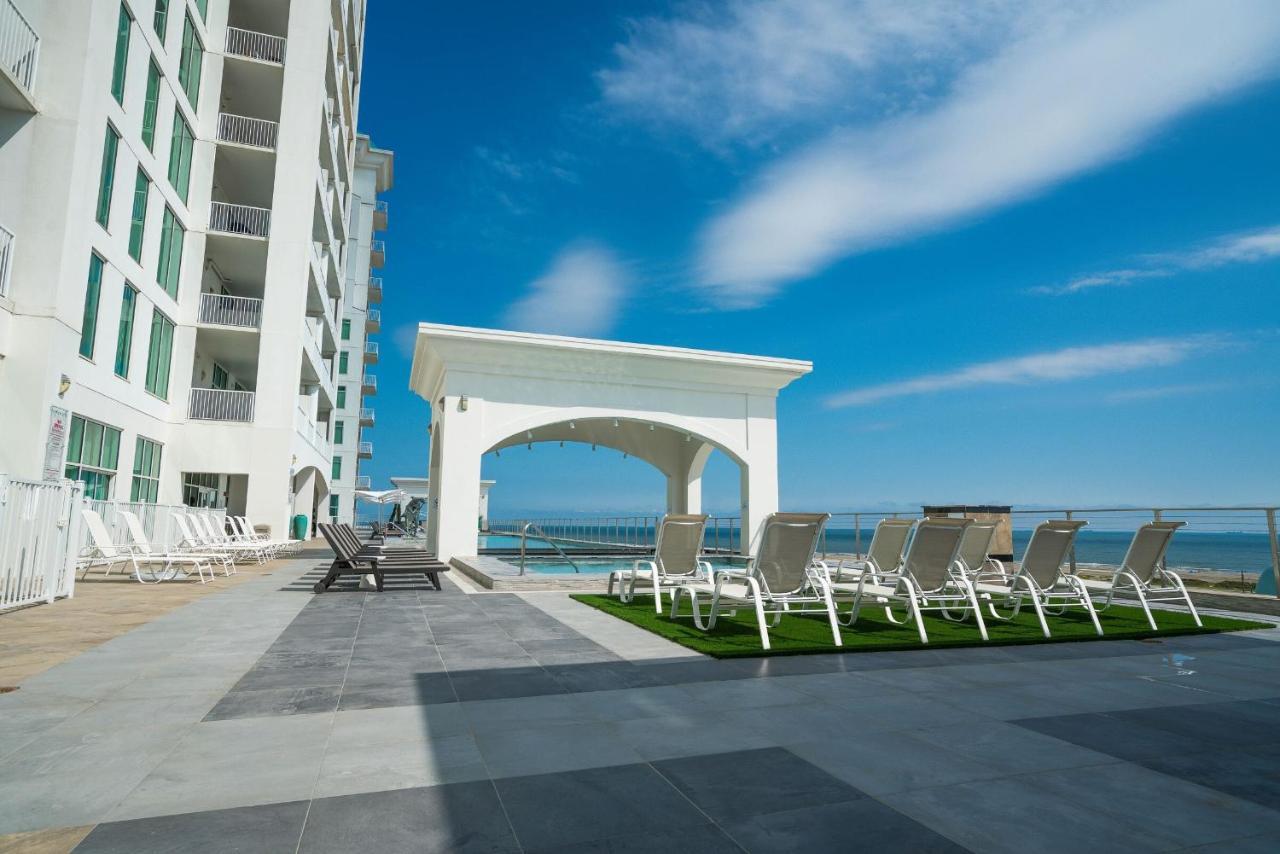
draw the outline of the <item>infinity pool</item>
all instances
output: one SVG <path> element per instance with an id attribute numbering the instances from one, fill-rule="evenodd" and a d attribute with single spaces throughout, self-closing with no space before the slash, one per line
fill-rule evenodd
<path id="1" fill-rule="evenodd" d="M 575 559 L 580 575 L 595 575 L 606 574 L 614 570 L 631 568 L 634 564 L 635 558 L 626 556 L 606 557 L 584 557 L 580 559 Z M 528 557 L 525 564 L 526 574 L 575 574 L 574 566 L 558 557 Z M 713 568 L 732 568 L 734 564 L 729 557 L 716 557 L 708 559 Z M 519 562 L 517 558 L 507 561 L 518 568 Z"/>

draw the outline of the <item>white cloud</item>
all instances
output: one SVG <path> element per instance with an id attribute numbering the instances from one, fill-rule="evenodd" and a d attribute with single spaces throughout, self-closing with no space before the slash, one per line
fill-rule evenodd
<path id="1" fill-rule="evenodd" d="M 1145 259 L 1149 266 L 1142 268 L 1126 268 L 1099 272 L 1078 277 L 1062 285 L 1036 287 L 1033 292 L 1054 295 L 1066 295 L 1103 287 L 1125 286 L 1142 279 L 1170 277 L 1184 271 L 1214 269 L 1235 264 L 1258 263 L 1280 257 L 1280 225 L 1259 230 L 1224 236 L 1198 249 L 1187 252 L 1152 255 Z"/>
<path id="2" fill-rule="evenodd" d="M 547 272 L 528 286 L 528 294 L 509 307 L 504 317 L 505 324 L 512 328 L 537 332 L 584 336 L 602 336 L 611 330 L 626 294 L 629 277 L 620 262 L 606 249 L 591 244 L 565 249 L 556 258 Z"/>
<path id="3" fill-rule="evenodd" d="M 1280 3 L 1264 0 L 1207 3 L 1198 0 L 1082 4 L 1079 14 L 1046 15 L 1033 26 L 1020 28 L 990 56 L 963 67 L 942 97 L 922 110 L 855 129 L 842 130 L 770 168 L 754 188 L 706 225 L 699 238 L 698 279 L 714 303 L 728 308 L 758 305 L 789 281 L 809 276 L 846 255 L 893 243 L 1034 195 L 1054 184 L 1129 154 L 1169 121 L 1274 73 L 1280 61 Z"/>
<path id="4" fill-rule="evenodd" d="M 828 408 L 866 406 L 890 399 L 993 385 L 1028 384 L 1043 382 L 1058 382 L 1154 367 L 1166 367 L 1180 363 L 1194 355 L 1223 345 L 1226 339 L 1215 335 L 1200 335 L 1180 338 L 1158 338 L 1103 345 L 1067 348 L 1048 352 L 973 364 L 948 372 L 924 375 L 911 379 L 864 387 L 830 396 L 825 402 Z"/>
<path id="5" fill-rule="evenodd" d="M 1123 403 L 1144 401 L 1214 392 L 1231 388 L 1231 383 L 1198 383 L 1196 384 L 1180 384 L 1142 387 L 1122 390 L 1110 393 L 1106 397 L 1107 401 L 1113 403 Z"/>

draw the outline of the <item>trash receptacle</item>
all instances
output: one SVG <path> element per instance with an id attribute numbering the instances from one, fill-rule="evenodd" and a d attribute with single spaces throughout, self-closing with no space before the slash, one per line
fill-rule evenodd
<path id="1" fill-rule="evenodd" d="M 308 525 L 308 517 L 303 514 L 298 514 L 293 517 L 292 524 L 292 530 L 293 538 L 297 540 L 303 540 L 307 539 Z"/>

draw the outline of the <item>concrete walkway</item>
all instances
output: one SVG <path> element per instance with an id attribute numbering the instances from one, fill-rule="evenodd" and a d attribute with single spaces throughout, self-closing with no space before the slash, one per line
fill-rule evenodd
<path id="1" fill-rule="evenodd" d="M 717 661 L 703 658 L 554 593 L 466 593 L 450 582 L 442 593 L 402 581 L 381 594 L 344 589 L 314 596 L 309 587 L 323 566 L 305 558 L 196 599 L 29 679 L 0 702 L 0 850 L 156 851 L 817 851 L 832 850 L 1009 851 L 1274 850 L 1280 839 L 1280 631 L 1172 639 Z"/>

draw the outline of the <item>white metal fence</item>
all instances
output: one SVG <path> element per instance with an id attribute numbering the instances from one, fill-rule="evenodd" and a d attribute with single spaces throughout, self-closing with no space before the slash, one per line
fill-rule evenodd
<path id="1" fill-rule="evenodd" d="M 198 318 L 201 323 L 250 328 L 259 328 L 261 321 L 262 299 L 210 293 L 202 293 Z"/>
<path id="2" fill-rule="evenodd" d="M 225 53 L 278 64 L 283 64 L 285 60 L 286 38 L 228 26 L 226 32 Z"/>
<path id="3" fill-rule="evenodd" d="M 81 527 L 82 485 L 71 481 L 43 482 L 16 480 L 0 474 L 0 610 L 72 596 L 75 579 L 75 560 Z"/>
<path id="4" fill-rule="evenodd" d="M 211 203 L 208 229 L 212 231 L 257 237 L 268 237 L 270 232 L 271 209 L 215 201 Z"/>
<path id="5" fill-rule="evenodd" d="M 100 514 L 113 543 L 118 545 L 131 544 L 134 539 L 119 511 L 132 512 L 141 522 L 149 544 L 153 551 L 159 552 L 172 550 L 182 542 L 183 537 L 173 517 L 174 512 L 188 513 L 197 512 L 213 516 L 220 528 L 225 524 L 225 509 L 194 508 L 183 505 L 163 505 L 138 502 L 87 500 L 84 505 Z M 82 554 L 93 545 L 86 528 L 82 529 L 79 534 L 74 555 Z"/>
<path id="6" fill-rule="evenodd" d="M 250 391 L 239 391 L 218 389 L 192 388 L 189 399 L 188 418 L 196 420 L 247 422 L 253 421 L 255 401 L 255 393 Z"/>
<path id="7" fill-rule="evenodd" d="M 40 44 L 40 37 L 19 10 L 12 0 L 0 0 L 0 62 L 29 93 L 34 92 L 34 88 Z"/>
<path id="8" fill-rule="evenodd" d="M 219 113 L 218 140 L 227 142 L 261 148 L 274 149 L 276 145 L 278 125 L 275 121 L 224 113 Z"/>
<path id="9" fill-rule="evenodd" d="M 0 297 L 7 296 L 9 288 L 10 272 L 12 265 L 13 250 L 15 238 L 12 232 L 0 224 Z"/>

